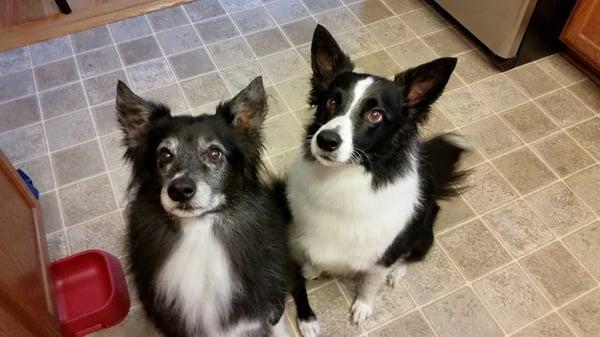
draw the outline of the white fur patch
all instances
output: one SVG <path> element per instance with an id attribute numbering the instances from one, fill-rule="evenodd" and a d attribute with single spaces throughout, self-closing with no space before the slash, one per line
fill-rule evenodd
<path id="1" fill-rule="evenodd" d="M 180 219 L 183 234 L 178 243 L 173 249 L 158 276 L 156 282 L 158 293 L 167 301 L 173 300 L 177 309 L 184 319 L 188 330 L 193 334 L 201 328 L 207 331 L 207 335 L 214 336 L 221 336 L 220 318 L 229 312 L 232 295 L 236 292 L 236 283 L 230 270 L 230 263 L 225 250 L 213 233 L 212 226 L 214 220 L 209 216 L 204 219 L 190 218 Z M 242 329 L 247 330 L 248 326 Z"/>
<path id="2" fill-rule="evenodd" d="M 354 133 L 353 118 L 353 114 L 360 105 L 368 89 L 374 82 L 373 77 L 367 77 L 356 82 L 352 91 L 352 97 L 347 109 L 343 115 L 333 118 L 321 127 L 316 133 L 311 142 L 311 151 L 322 164 L 328 166 L 334 164 L 324 159 L 319 155 L 323 152 L 318 147 L 316 141 L 318 133 L 325 130 L 336 130 L 340 136 L 342 142 L 340 146 L 337 150 L 330 154 L 335 157 L 335 161 L 344 163 L 350 160 L 354 151 L 353 139 Z"/>
<path id="3" fill-rule="evenodd" d="M 314 268 L 335 273 L 344 273 L 368 270 L 373 267 L 393 241 L 409 222 L 419 204 L 420 192 L 419 177 L 417 171 L 417 160 L 413 158 L 411 171 L 396 181 L 376 191 L 372 190 L 372 176 L 362 166 L 352 165 L 329 167 L 300 157 L 291 170 L 288 181 L 288 195 L 294 219 L 291 235 L 292 245 L 296 255 L 300 253 L 312 263 Z"/>
<path id="4" fill-rule="evenodd" d="M 300 331 L 302 337 L 317 337 L 320 333 L 320 325 L 318 320 L 303 321 L 299 320 L 298 323 L 298 328 Z"/>

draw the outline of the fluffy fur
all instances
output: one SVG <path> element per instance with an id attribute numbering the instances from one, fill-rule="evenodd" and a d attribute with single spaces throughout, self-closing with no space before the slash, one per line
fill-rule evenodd
<path id="1" fill-rule="evenodd" d="M 456 170 L 456 164 L 465 149 L 456 136 L 444 135 L 422 142 L 419 136 L 419 127 L 426 121 L 430 106 L 441 94 L 456 64 L 456 58 L 442 58 L 398 74 L 393 81 L 372 75 L 353 72 L 353 65 L 324 26 L 316 26 L 311 49 L 313 74 L 309 103 L 317 108 L 312 122 L 307 128 L 303 153 L 292 167 L 287 182 L 287 194 L 294 220 L 291 232 L 291 243 L 295 258 L 301 263 L 305 278 L 315 278 L 323 271 L 338 274 L 361 274 L 363 278 L 352 307 L 352 319 L 356 324 L 371 316 L 377 291 L 386 280 L 393 285 L 401 279 L 406 269 L 405 262 L 421 259 L 433 244 L 433 226 L 438 210 L 437 200 L 454 195 L 465 173 Z M 310 333 L 304 337 L 315 336 Z"/>
<path id="2" fill-rule="evenodd" d="M 116 105 L 127 148 L 125 158 L 131 162 L 133 173 L 130 187 L 133 198 L 128 207 L 127 235 L 130 266 L 139 297 L 147 314 L 161 332 L 168 337 L 264 337 L 271 332 L 276 336 L 288 336 L 281 324 L 285 297 L 298 273 L 287 254 L 287 233 L 290 217 L 281 185 L 267 186 L 261 182 L 262 122 L 266 114 L 266 100 L 261 78 L 257 78 L 233 99 L 220 105 L 215 115 L 172 117 L 167 107 L 139 98 L 123 82 L 118 84 Z M 307 299 L 304 284 L 294 291 L 301 303 Z"/>

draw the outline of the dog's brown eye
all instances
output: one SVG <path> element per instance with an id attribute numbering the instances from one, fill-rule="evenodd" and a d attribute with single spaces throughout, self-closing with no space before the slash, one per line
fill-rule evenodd
<path id="1" fill-rule="evenodd" d="M 207 155 L 208 159 L 213 162 L 216 162 L 221 160 L 223 155 L 223 153 L 219 150 L 215 148 L 212 148 L 208 150 Z"/>
<path id="2" fill-rule="evenodd" d="M 158 152 L 158 164 L 161 168 L 162 167 L 172 162 L 174 156 L 173 155 L 169 150 L 165 148 L 161 148 Z"/>
<path id="3" fill-rule="evenodd" d="M 369 111 L 365 114 L 365 118 L 371 123 L 380 123 L 383 119 L 383 114 L 380 110 L 374 109 Z"/>
<path id="4" fill-rule="evenodd" d="M 336 100 L 332 97 L 329 97 L 326 103 L 327 108 L 331 110 L 335 109 L 335 108 L 337 104 Z"/>

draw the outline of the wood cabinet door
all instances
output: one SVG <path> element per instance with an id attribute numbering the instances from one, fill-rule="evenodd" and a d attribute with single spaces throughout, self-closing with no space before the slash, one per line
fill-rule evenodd
<path id="1" fill-rule="evenodd" d="M 46 249 L 44 230 L 41 224 L 41 215 L 38 203 L 2 152 L 0 151 L 0 306 L 0 336 L 26 337 L 30 336 L 41 337 L 60 337 L 60 332 L 58 322 L 53 316 L 54 306 L 48 270 L 49 264 Z"/>
<path id="2" fill-rule="evenodd" d="M 581 58 L 595 68 L 596 71 L 600 71 L 600 0 L 579 0 L 576 4 L 566 25 L 561 35 L 561 40 Z"/>

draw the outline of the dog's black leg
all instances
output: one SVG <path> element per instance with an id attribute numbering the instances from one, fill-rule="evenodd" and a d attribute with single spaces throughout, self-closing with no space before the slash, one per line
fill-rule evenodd
<path id="1" fill-rule="evenodd" d="M 292 295 L 296 306 L 298 322 L 298 327 L 303 337 L 316 337 L 320 331 L 318 320 L 310 305 L 305 284 L 305 280 L 300 271 L 300 268 L 296 268 L 294 279 L 294 287 L 292 291 Z"/>

